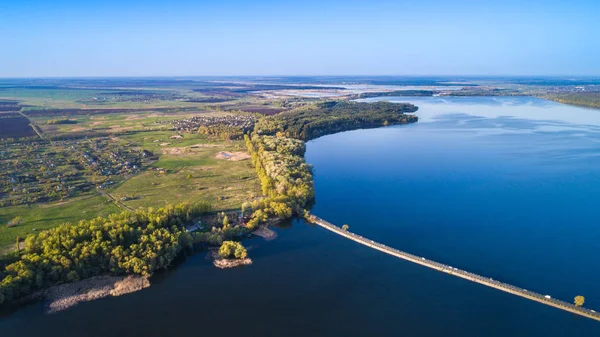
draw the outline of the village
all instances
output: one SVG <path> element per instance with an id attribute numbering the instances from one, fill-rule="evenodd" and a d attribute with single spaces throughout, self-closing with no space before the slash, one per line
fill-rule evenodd
<path id="1" fill-rule="evenodd" d="M 194 117 L 187 119 L 171 121 L 170 122 L 175 130 L 189 132 L 198 132 L 201 127 L 206 127 L 223 126 L 229 128 L 236 128 L 240 129 L 244 132 L 251 130 L 254 124 L 255 119 L 253 116 L 244 114 L 231 114 L 231 115 L 215 117 L 212 116 L 208 117 Z"/>
<path id="2" fill-rule="evenodd" d="M 0 207 L 58 200 L 83 194 L 95 188 L 102 189 L 129 175 L 139 172 L 142 168 L 153 160 L 153 154 L 147 151 L 140 151 L 126 147 L 118 141 L 107 137 L 101 137 L 92 139 L 82 139 L 62 140 L 51 142 L 40 139 L 24 142 L 14 143 L 0 151 Z"/>

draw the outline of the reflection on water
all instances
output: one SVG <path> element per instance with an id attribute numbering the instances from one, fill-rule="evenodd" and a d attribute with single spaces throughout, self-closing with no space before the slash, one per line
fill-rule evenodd
<path id="1" fill-rule="evenodd" d="M 571 123 L 580 127 L 591 126 L 600 127 L 600 111 L 596 109 L 591 109 L 571 106 L 532 97 L 387 97 L 385 98 L 374 98 L 364 99 L 359 101 L 370 101 L 385 100 L 393 102 L 411 102 L 419 107 L 419 122 L 432 122 L 441 116 L 455 114 L 465 114 L 471 116 L 490 118 L 511 117 L 517 119 L 546 122 L 551 124 L 560 125 L 556 122 L 562 122 L 566 128 Z"/>

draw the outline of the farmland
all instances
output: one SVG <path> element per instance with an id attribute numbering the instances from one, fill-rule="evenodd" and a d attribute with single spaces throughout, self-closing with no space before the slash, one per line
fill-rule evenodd
<path id="1" fill-rule="evenodd" d="M 33 129 L 31 128 L 29 119 L 17 113 L 8 112 L 10 113 L 0 113 L 0 139 L 13 138 L 21 138 L 34 136 L 36 135 Z"/>

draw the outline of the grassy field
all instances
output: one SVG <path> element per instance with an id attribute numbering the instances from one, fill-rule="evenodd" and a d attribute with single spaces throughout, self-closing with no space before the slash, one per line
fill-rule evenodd
<path id="1" fill-rule="evenodd" d="M 0 207 L 0 227 L 0 253 L 6 249 L 14 243 L 17 236 L 24 238 L 27 234 L 33 233 L 40 230 L 51 228 L 63 223 L 68 222 L 72 223 L 80 220 L 103 216 L 120 211 L 117 207 L 102 196 L 85 196 L 87 197 L 73 198 L 65 202 L 59 202 L 44 204 L 25 205 L 6 207 Z M 8 228 L 5 224 L 17 216 L 21 216 L 24 220 L 20 225 Z"/>
<path id="2" fill-rule="evenodd" d="M 193 107 L 201 106 L 196 103 L 177 100 L 165 99 L 140 100 L 132 101 L 106 101 L 94 100 L 94 98 L 108 97 L 112 97 L 111 93 L 125 91 L 120 89 L 94 89 L 72 88 L 59 88 L 51 87 L 43 88 L 13 87 L 11 88 L 0 88 L 0 98 L 17 100 L 28 106 L 25 110 L 45 109 L 52 108 L 58 109 L 73 108 L 119 108 L 123 109 L 130 108 L 147 108 L 170 107 L 174 108 Z M 146 92 L 164 92 L 165 94 L 181 92 L 192 97 L 196 95 L 189 91 L 172 89 L 154 90 L 142 89 Z M 126 89 L 135 95 L 136 89 L 132 88 Z"/>
<path id="3" fill-rule="evenodd" d="M 223 210 L 241 207 L 242 203 L 260 194 L 260 186 L 254 170 L 249 160 L 239 161 L 231 161 L 214 158 L 217 153 L 223 151 L 247 151 L 242 141 L 211 141 L 200 135 L 184 134 L 184 139 L 174 141 L 169 138 L 174 132 L 153 132 L 133 135 L 124 138 L 160 156 L 159 160 L 152 165 L 156 168 L 166 169 L 167 173 L 163 174 L 156 170 L 149 170 L 128 180 L 110 193 L 117 199 L 125 198 L 132 199 L 122 202 L 131 208 L 154 206 L 161 206 L 167 203 L 175 204 L 186 201 L 206 200 L 212 203 L 217 210 Z M 166 142 L 171 144 L 164 146 L 159 146 Z"/>

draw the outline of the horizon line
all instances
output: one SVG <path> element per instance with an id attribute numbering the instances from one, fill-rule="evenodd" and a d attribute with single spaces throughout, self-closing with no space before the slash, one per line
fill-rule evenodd
<path id="1" fill-rule="evenodd" d="M 322 74 L 300 75 L 287 74 L 273 75 L 243 75 L 238 75 L 114 75 L 98 76 L 94 75 L 60 76 L 14 76 L 4 77 L 0 76 L 0 80 L 29 79 L 99 79 L 122 78 L 197 78 L 208 77 L 223 78 L 246 77 L 261 77 L 270 78 L 285 77 L 289 78 L 294 77 L 381 77 L 419 77 L 424 78 L 443 77 L 460 77 L 483 78 L 499 78 L 504 77 L 527 78 L 535 77 L 550 78 L 579 77 L 578 78 L 600 78 L 600 74 L 594 75 L 559 74 L 560 75 L 538 74 L 517 75 L 513 74 L 496 74 L 492 75 L 476 74 L 448 74 L 444 75 L 438 74 L 366 74 L 359 75 L 351 74 Z"/>

